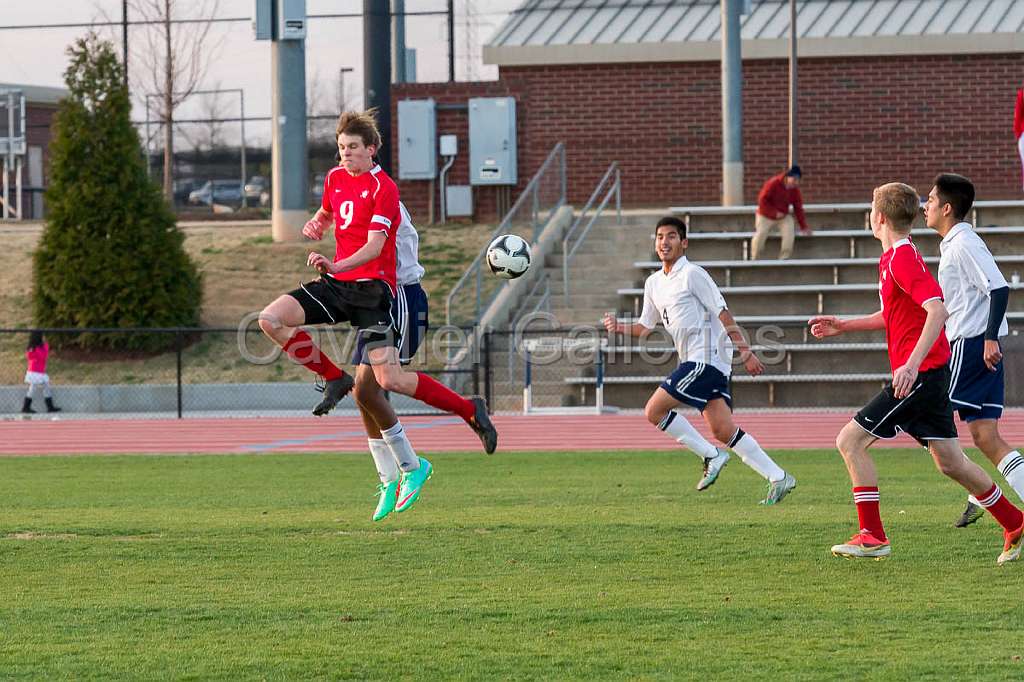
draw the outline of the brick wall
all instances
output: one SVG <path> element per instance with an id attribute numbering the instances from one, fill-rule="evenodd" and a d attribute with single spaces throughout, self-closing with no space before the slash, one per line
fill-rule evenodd
<path id="1" fill-rule="evenodd" d="M 808 202 L 867 201 L 873 186 L 892 179 L 911 183 L 924 193 L 936 172 L 953 169 L 974 179 L 980 198 L 1020 198 L 1021 171 L 1012 132 L 1014 94 L 1024 83 L 1024 54 L 801 59 L 800 64 L 800 162 L 804 170 L 804 196 Z M 471 96 L 513 96 L 517 97 L 520 189 L 527 182 L 555 141 L 567 142 L 570 201 L 581 206 L 610 162 L 619 160 L 623 174 L 623 201 L 630 206 L 716 203 L 721 197 L 721 110 L 719 62 L 683 62 L 514 67 L 502 67 L 500 81 L 488 83 L 422 84 L 394 86 L 392 99 L 433 97 L 440 103 L 463 103 Z M 785 166 L 787 155 L 787 60 L 744 61 L 744 117 L 745 201 L 752 203 L 763 180 Z M 438 111 L 438 133 L 458 133 L 465 153 L 466 111 Z M 426 182 L 406 182 L 401 185 L 403 196 L 418 211 L 426 210 Z M 493 188 L 475 189 L 477 216 L 482 219 L 493 219 Z M 453 183 L 467 182 L 466 154 L 462 153 L 454 168 Z"/>

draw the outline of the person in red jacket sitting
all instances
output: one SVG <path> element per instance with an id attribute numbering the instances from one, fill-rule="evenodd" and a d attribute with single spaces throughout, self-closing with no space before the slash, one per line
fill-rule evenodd
<path id="1" fill-rule="evenodd" d="M 1017 140 L 1018 151 L 1021 159 L 1022 167 L 1022 187 L 1024 187 L 1024 88 L 1017 91 L 1014 119 L 1014 133 Z"/>
<path id="2" fill-rule="evenodd" d="M 38 386 L 42 391 L 48 412 L 58 412 L 62 409 L 54 405 L 48 377 L 46 370 L 46 366 L 49 353 L 49 345 L 44 341 L 41 331 L 31 331 L 26 351 L 27 365 L 27 371 L 25 377 L 25 381 L 29 386 L 23 405 L 22 413 L 27 414 L 36 413 L 32 408 L 32 396 Z"/>
<path id="3" fill-rule="evenodd" d="M 751 258 L 756 260 L 762 257 L 766 240 L 772 229 L 778 227 L 782 240 L 779 259 L 784 260 L 791 256 L 794 242 L 794 214 L 800 226 L 801 234 L 807 235 L 811 232 L 807 225 L 800 190 L 801 170 L 799 166 L 794 165 L 786 171 L 768 179 L 760 190 L 755 222 L 755 234 L 751 243 Z M 792 205 L 793 215 L 788 213 Z"/>

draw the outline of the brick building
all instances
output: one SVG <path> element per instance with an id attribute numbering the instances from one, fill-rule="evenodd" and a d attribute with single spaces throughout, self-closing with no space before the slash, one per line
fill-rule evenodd
<path id="1" fill-rule="evenodd" d="M 21 91 L 25 97 L 25 125 L 27 148 L 23 163 L 22 190 L 22 211 L 24 219 L 38 219 L 44 216 L 44 208 L 43 191 L 47 170 L 49 166 L 49 149 L 53 120 L 60 100 L 69 93 L 64 88 L 6 83 L 0 83 L 0 91 L 7 90 Z M 13 170 L 9 176 L 12 211 L 16 204 L 15 189 L 15 179 Z M 0 135 L 6 135 L 7 121 L 0 122 Z M 20 123 L 16 121 L 15 130 L 20 132 Z"/>
<path id="2" fill-rule="evenodd" d="M 878 182 L 899 179 L 924 188 L 938 170 L 954 170 L 971 176 L 986 199 L 1020 198 L 1020 171 L 1012 129 L 1014 94 L 1024 83 L 1024 2 L 1005 0 L 798 0 L 799 62 L 799 140 L 805 200 L 813 202 L 864 201 Z M 493 82 L 404 84 L 393 86 L 393 100 L 432 97 L 441 105 L 459 104 L 474 96 L 513 96 L 517 99 L 520 190 L 556 141 L 567 143 L 570 201 L 582 205 L 609 163 L 618 159 L 623 172 L 623 201 L 630 205 L 718 203 L 721 177 L 720 0 L 623 0 L 611 3 L 571 0 L 530 0 L 508 18 L 484 49 L 485 61 L 499 65 L 499 80 Z M 763 180 L 783 167 L 787 159 L 788 73 L 788 0 L 757 0 L 742 21 L 743 50 L 744 200 L 752 203 Z M 438 112 L 438 133 L 456 133 L 466 145 L 467 112 L 441 107 Z M 426 211 L 427 182 L 402 181 L 402 196 L 414 211 Z M 478 218 L 493 218 L 495 187 L 473 189 Z M 467 154 L 461 154 L 451 172 L 451 183 L 468 183 Z"/>

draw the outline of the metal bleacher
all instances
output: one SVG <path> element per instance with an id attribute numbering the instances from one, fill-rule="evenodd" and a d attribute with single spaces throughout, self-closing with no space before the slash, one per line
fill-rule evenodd
<path id="1" fill-rule="evenodd" d="M 707 229 L 690 229 L 687 257 L 707 269 L 718 284 L 732 312 L 765 363 L 765 373 L 755 378 L 748 375 L 738 364 L 732 378 L 735 403 L 741 407 L 839 407 L 863 405 L 891 376 L 882 332 L 862 333 L 815 341 L 808 333 L 807 320 L 817 314 L 835 314 L 849 318 L 878 311 L 877 263 L 881 248 L 867 228 L 849 229 L 861 217 L 866 204 L 826 205 L 812 236 L 797 235 L 793 260 L 748 260 L 752 231 L 735 228 L 742 223 L 734 221 L 731 229 L 714 229 L 715 218 L 745 212 L 709 206 L 701 222 Z M 600 374 L 605 405 L 633 408 L 641 407 L 655 387 L 679 362 L 662 333 L 660 344 L 619 338 L 603 344 L 604 361 Z M 1024 325 L 1024 298 L 1018 272 L 1024 265 L 1024 223 L 1015 215 L 1009 223 L 978 228 L 1011 286 L 1009 318 L 1011 333 L 1004 343 L 1012 357 Z M 649 258 L 653 248 L 648 243 L 648 258 L 632 259 L 632 281 L 622 280 L 616 291 L 620 319 L 631 321 L 641 312 L 644 279 L 661 264 Z M 598 375 L 584 367 L 561 380 L 585 404 L 598 383 Z M 937 267 L 939 237 L 933 230 L 914 229 L 913 239 L 934 274 Z M 1007 365 L 1007 403 L 1019 405 L 1024 395 L 1019 382 L 1013 379 L 1014 366 Z M 989 217 L 1001 209 L 1024 212 L 1024 202 L 978 202 Z M 769 239 L 767 253 L 777 253 L 778 237 Z M 841 227 L 829 228 L 829 220 L 845 212 L 845 220 L 835 220 Z M 691 220 L 696 209 L 673 209 Z"/>

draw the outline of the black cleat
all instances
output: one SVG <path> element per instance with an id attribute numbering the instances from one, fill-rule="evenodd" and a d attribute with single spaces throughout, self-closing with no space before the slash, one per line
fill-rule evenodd
<path id="1" fill-rule="evenodd" d="M 489 416 L 486 402 L 484 398 L 475 396 L 469 399 L 474 404 L 475 410 L 473 420 L 468 423 L 480 439 L 487 454 L 493 454 L 497 446 L 498 434 Z"/>
<path id="2" fill-rule="evenodd" d="M 354 387 L 354 381 L 349 374 L 344 374 L 336 379 L 327 381 L 322 389 L 324 396 L 318 405 L 312 411 L 313 415 L 317 416 L 321 416 L 325 415 L 333 409 Z"/>
<path id="3" fill-rule="evenodd" d="M 964 528 L 976 522 L 984 516 L 984 508 L 969 501 L 964 511 L 959 519 L 955 522 L 954 526 L 957 528 Z"/>

